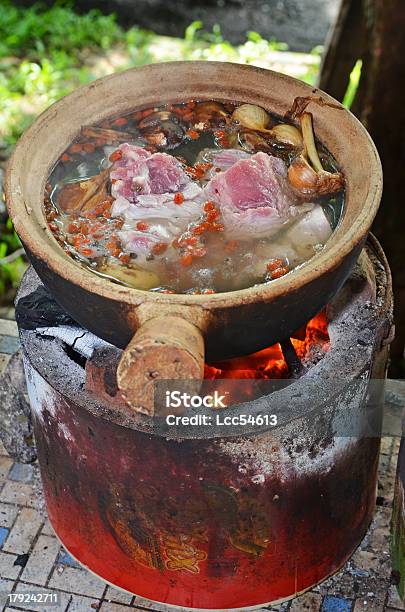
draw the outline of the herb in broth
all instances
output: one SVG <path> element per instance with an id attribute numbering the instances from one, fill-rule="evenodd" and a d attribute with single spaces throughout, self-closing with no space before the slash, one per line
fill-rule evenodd
<path id="1" fill-rule="evenodd" d="M 331 154 L 315 140 L 311 115 L 302 104 L 288 122 L 257 106 L 235 102 L 192 101 L 138 110 L 124 116 L 105 121 L 99 125 L 83 127 L 80 135 L 60 158 L 49 178 L 45 196 L 45 209 L 50 229 L 64 250 L 81 265 L 115 282 L 140 289 L 164 292 L 205 294 L 246 288 L 259 283 L 272 282 L 303 264 L 324 246 L 340 219 L 344 200 L 344 180 Z"/>

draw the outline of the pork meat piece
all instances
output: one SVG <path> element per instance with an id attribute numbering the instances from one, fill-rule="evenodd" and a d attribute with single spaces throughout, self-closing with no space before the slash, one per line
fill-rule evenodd
<path id="1" fill-rule="evenodd" d="M 155 224 L 146 231 L 140 231 L 135 228 L 129 229 L 123 229 L 117 233 L 121 241 L 122 246 L 125 251 L 129 253 L 136 254 L 138 263 L 144 263 L 155 245 L 164 242 L 168 243 L 171 239 L 172 235 L 166 227 L 161 225 Z"/>
<path id="2" fill-rule="evenodd" d="M 225 171 L 231 167 L 240 160 L 245 159 L 249 159 L 251 156 L 251 154 L 247 152 L 240 149 L 223 149 L 214 153 L 212 157 L 212 162 L 215 168 L 219 168 L 223 171 Z"/>
<path id="3" fill-rule="evenodd" d="M 169 244 L 186 229 L 189 224 L 201 217 L 204 193 L 201 186 L 191 180 L 184 171 L 180 162 L 174 157 L 165 153 L 151 153 L 139 147 L 123 143 L 119 148 L 123 156 L 114 163 L 111 173 L 112 185 L 112 194 L 115 199 L 111 211 L 113 217 L 122 217 L 125 223 L 119 234 L 124 250 L 130 253 L 134 253 L 142 260 L 148 255 L 155 244 L 163 242 Z M 147 229 L 140 231 L 136 225 L 140 222 L 145 222 Z M 182 202 L 178 203 L 174 202 L 176 193 L 181 193 Z"/>
<path id="4" fill-rule="evenodd" d="M 190 179 L 184 171 L 179 161 L 174 157 L 165 153 L 157 153 L 153 154 L 140 147 L 125 143 L 119 147 L 122 157 L 114 163 L 111 173 L 112 187 L 112 194 L 115 198 L 124 197 L 131 202 L 136 202 L 138 195 L 173 193 L 180 191 L 183 187 L 189 183 Z"/>
<path id="5" fill-rule="evenodd" d="M 264 276 L 266 263 L 273 258 L 285 258 L 290 268 L 291 269 L 314 256 L 317 251 L 320 250 L 330 237 L 332 233 L 332 228 L 325 214 L 321 205 L 315 204 L 313 208 L 294 220 L 287 226 L 286 231 L 282 231 L 270 241 L 257 245 L 256 253 L 259 257 L 261 262 L 259 266 L 260 271 Z"/>
<path id="6" fill-rule="evenodd" d="M 122 217 L 126 222 L 157 219 L 161 220 L 165 219 L 170 220 L 176 224 L 177 220 L 184 219 L 189 222 L 190 217 L 198 218 L 201 213 L 202 189 L 195 182 L 191 182 L 183 188 L 182 195 L 185 201 L 180 205 L 176 204 L 172 193 L 139 195 L 136 202 L 132 203 L 128 200 L 120 196 L 114 202 L 112 208 L 112 215 Z"/>
<path id="7" fill-rule="evenodd" d="M 287 184 L 287 168 L 283 161 L 262 152 L 258 152 L 246 159 L 241 159 L 232 165 L 228 170 L 220 173 L 209 182 L 205 188 L 207 199 L 211 199 L 217 203 L 221 210 L 226 233 L 234 238 L 242 239 L 252 237 L 268 236 L 277 231 L 293 217 L 304 210 L 294 205 L 295 199 Z"/>
<path id="8" fill-rule="evenodd" d="M 217 175 L 219 171 L 226 171 L 238 161 L 242 159 L 248 159 L 252 154 L 240 149 L 224 149 L 220 150 L 216 149 L 208 149 L 208 148 L 201 151 L 197 158 L 196 163 L 208 163 L 213 165 L 207 169 L 202 179 L 203 181 L 207 181 Z"/>
<path id="9" fill-rule="evenodd" d="M 310 258 L 327 242 L 333 231 L 330 223 L 327 218 L 321 205 L 315 204 L 311 210 L 292 223 L 285 235 L 286 240 L 296 251 L 302 262 Z"/>

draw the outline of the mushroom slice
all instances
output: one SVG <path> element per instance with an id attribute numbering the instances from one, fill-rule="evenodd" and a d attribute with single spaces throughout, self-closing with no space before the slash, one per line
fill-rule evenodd
<path id="1" fill-rule="evenodd" d="M 253 131 L 245 130 L 239 132 L 238 137 L 239 142 L 241 147 L 245 150 L 251 152 L 255 152 L 260 151 L 267 152 L 271 151 L 271 147 L 269 143 L 260 135 Z"/>
<path id="2" fill-rule="evenodd" d="M 64 212 L 82 212 L 92 210 L 99 204 L 108 198 L 107 188 L 107 184 L 109 177 L 109 168 L 99 174 L 89 179 L 83 181 L 70 183 L 66 184 L 59 192 L 57 198 L 58 205 Z"/>
<path id="3" fill-rule="evenodd" d="M 178 118 L 175 114 L 168 111 L 159 111 L 152 113 L 140 121 L 141 122 L 137 125 L 148 142 L 157 146 L 172 148 L 177 145 L 183 138 L 185 130 L 184 126 L 180 123 Z"/>
<path id="4" fill-rule="evenodd" d="M 151 113 L 145 117 L 141 120 L 139 122 L 137 127 L 142 131 L 147 130 L 153 130 L 161 127 L 162 123 L 169 121 L 176 123 L 178 123 L 178 117 L 173 113 L 169 111 L 157 111 Z"/>
<path id="5" fill-rule="evenodd" d="M 120 265 L 109 264 L 107 263 L 98 270 L 104 275 L 119 281 L 132 288 L 143 290 L 148 290 L 159 286 L 160 280 L 158 275 L 153 272 L 133 267 L 124 267 Z"/>
<path id="6" fill-rule="evenodd" d="M 208 122 L 214 119 L 224 118 L 228 117 L 228 113 L 225 108 L 221 103 L 213 101 L 209 101 L 205 102 L 198 102 L 194 110 L 194 114 L 197 122 Z"/>

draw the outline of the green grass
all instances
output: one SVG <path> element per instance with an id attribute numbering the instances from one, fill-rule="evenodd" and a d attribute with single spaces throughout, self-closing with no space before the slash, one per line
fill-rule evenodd
<path id="1" fill-rule="evenodd" d="M 254 32 L 248 32 L 244 43 L 235 47 L 225 40 L 218 25 L 210 32 L 204 31 L 202 22 L 196 21 L 187 28 L 183 38 L 164 37 L 134 26 L 127 31 L 117 24 L 115 15 L 102 15 L 97 9 L 80 15 L 75 12 L 71 3 L 64 1 L 55 2 L 51 7 L 38 3 L 28 8 L 15 5 L 11 0 L 0 0 L 0 160 L 5 159 L 20 136 L 38 114 L 61 97 L 80 85 L 109 73 L 148 63 L 173 60 L 218 60 L 253 64 L 289 73 L 310 83 L 314 83 L 320 64 L 320 49 L 315 49 L 312 55 L 286 53 L 287 45 L 273 40 L 267 40 Z M 20 245 L 11 225 L 8 221 L 0 227 L 0 297 L 18 282 L 24 266 L 21 256 L 10 261 L 10 256 Z"/>

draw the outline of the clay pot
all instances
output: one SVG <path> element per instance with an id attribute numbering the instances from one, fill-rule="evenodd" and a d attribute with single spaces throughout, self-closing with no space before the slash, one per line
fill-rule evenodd
<path id="1" fill-rule="evenodd" d="M 347 110 L 311 104 L 317 135 L 335 157 L 346 178 L 346 201 L 343 219 L 324 249 L 298 270 L 269 284 L 232 292 L 209 295 L 172 295 L 142 291 L 117 285 L 78 266 L 59 246 L 47 226 L 43 210 L 44 187 L 49 173 L 57 159 L 79 133 L 81 126 L 97 123 L 109 117 L 123 115 L 138 106 L 149 106 L 192 99 L 211 99 L 236 100 L 257 104 L 283 116 L 297 97 L 319 93 L 304 83 L 280 74 L 250 66 L 211 62 L 175 62 L 151 65 L 106 77 L 80 88 L 50 107 L 23 135 L 9 163 L 6 179 L 6 193 L 9 210 L 17 231 L 38 274 L 64 309 L 82 325 L 106 340 L 125 350 L 118 372 L 118 382 L 129 402 L 136 407 L 134 395 L 158 378 L 198 378 L 202 376 L 204 359 L 216 360 L 254 352 L 288 336 L 311 318 L 330 300 L 346 279 L 364 243 L 380 202 L 382 183 L 381 165 L 374 145 L 361 123 Z M 325 100 L 337 102 L 323 93 Z"/>

